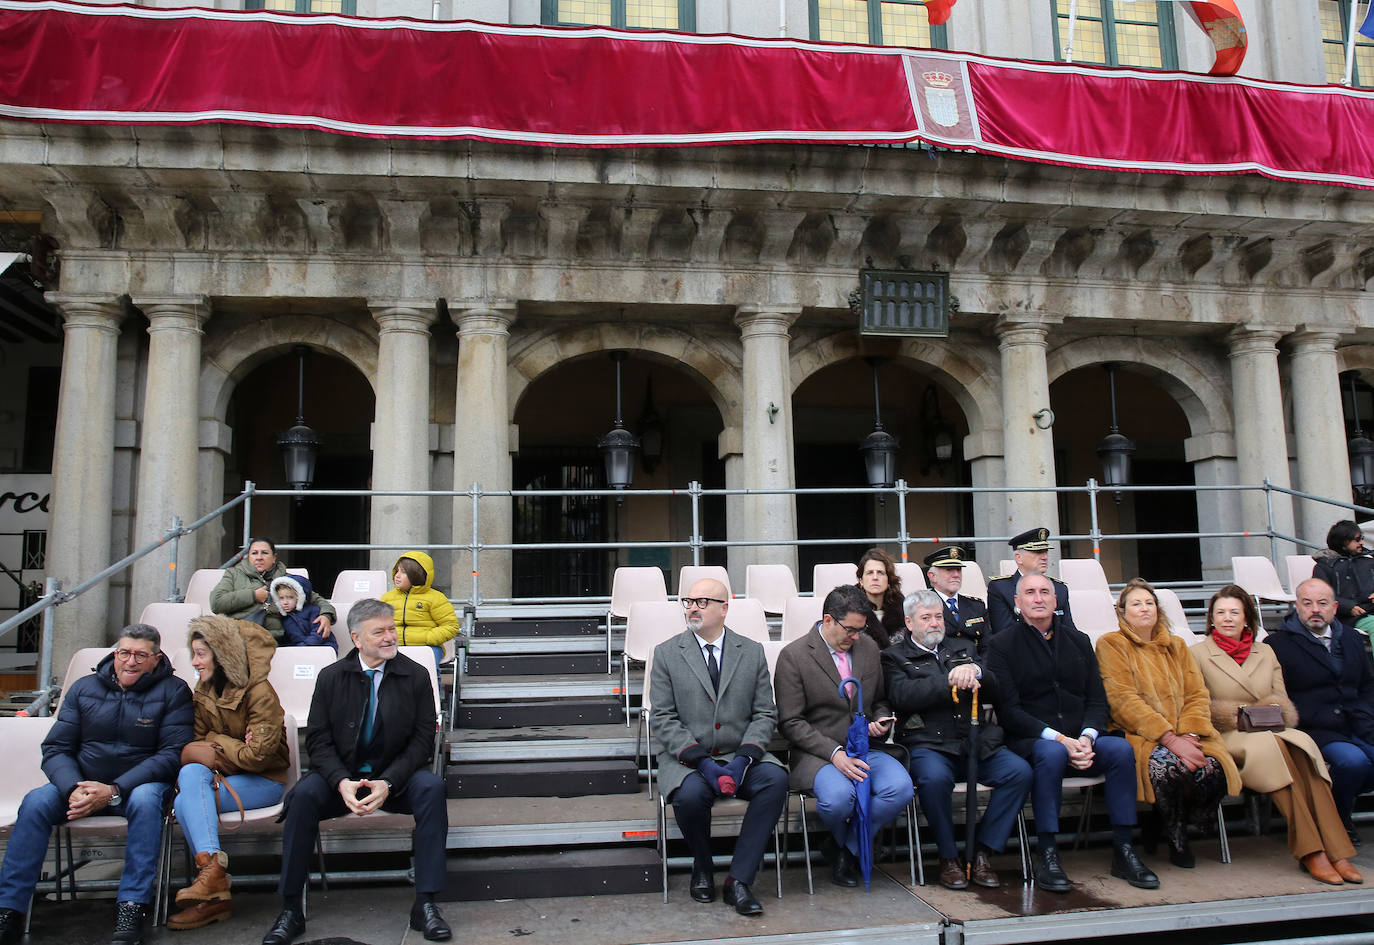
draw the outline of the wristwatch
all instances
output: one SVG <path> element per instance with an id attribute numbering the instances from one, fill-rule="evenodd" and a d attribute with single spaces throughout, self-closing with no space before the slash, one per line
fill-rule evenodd
<path id="1" fill-rule="evenodd" d="M 111 796 L 108 805 L 112 807 L 116 807 L 120 806 L 122 799 L 117 783 L 112 783 L 109 785 L 111 792 Z"/>

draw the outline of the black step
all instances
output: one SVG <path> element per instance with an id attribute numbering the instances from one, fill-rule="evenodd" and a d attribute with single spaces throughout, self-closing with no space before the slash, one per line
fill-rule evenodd
<path id="1" fill-rule="evenodd" d="M 603 653 L 537 654 L 503 654 L 469 655 L 466 664 L 465 675 L 474 676 L 540 675 L 607 674 L 607 656 Z"/>
<path id="2" fill-rule="evenodd" d="M 473 628 L 473 637 L 522 637 L 555 636 L 604 635 L 605 629 L 596 618 L 540 618 L 534 619 L 485 620 L 475 621 Z"/>
<path id="3" fill-rule="evenodd" d="M 472 763 L 450 764 L 445 771 L 448 798 L 529 797 L 573 797 L 595 795 L 636 793 L 640 790 L 637 764 L 627 760 L 595 760 L 589 761 L 527 762 L 523 763 Z"/>
<path id="4" fill-rule="evenodd" d="M 605 849 L 582 849 L 556 853 L 453 857 L 449 859 L 445 889 L 435 897 L 441 901 L 475 901 L 662 892 L 660 860 L 653 849 L 633 847 Z"/>
<path id="5" fill-rule="evenodd" d="M 612 699 L 568 699 L 562 700 L 523 702 L 459 703 L 456 728 L 520 728 L 537 725 L 592 725 L 624 723 L 623 703 Z"/>

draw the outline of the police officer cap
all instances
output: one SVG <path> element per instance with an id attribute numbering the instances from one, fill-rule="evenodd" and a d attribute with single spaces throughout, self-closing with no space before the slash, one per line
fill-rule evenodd
<path id="1" fill-rule="evenodd" d="M 1049 531 L 1042 527 L 1028 530 L 1013 537 L 1008 541 L 1014 551 L 1045 552 L 1050 551 Z"/>
<path id="2" fill-rule="evenodd" d="M 937 567 L 952 567 L 963 568 L 966 563 L 966 552 L 960 546 L 949 546 L 938 550 L 926 556 L 923 561 L 926 568 Z"/>

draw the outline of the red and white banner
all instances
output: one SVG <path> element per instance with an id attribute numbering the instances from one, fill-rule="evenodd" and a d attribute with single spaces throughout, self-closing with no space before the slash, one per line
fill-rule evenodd
<path id="1" fill-rule="evenodd" d="M 54 0 L 0 0 L 0 119 L 109 124 L 239 123 L 388 138 L 473 139 L 551 146 L 623 147 L 717 145 L 766 142 L 881 143 L 919 141 L 1013 158 L 1111 170 L 1174 173 L 1256 173 L 1280 179 L 1374 188 L 1374 94 L 1335 86 L 1310 86 L 1142 70 L 1004 60 L 964 53 L 727 36 L 585 28 L 574 29 L 235 11 L 85 5 Z"/>

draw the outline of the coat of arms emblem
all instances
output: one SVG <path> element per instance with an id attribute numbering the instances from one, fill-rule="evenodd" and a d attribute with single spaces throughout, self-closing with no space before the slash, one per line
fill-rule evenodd
<path id="1" fill-rule="evenodd" d="M 960 120 L 957 96 L 955 90 L 949 87 L 955 79 L 951 74 L 937 71 L 923 72 L 922 77 L 926 83 L 924 91 L 926 103 L 933 121 L 944 127 L 955 127 Z"/>

